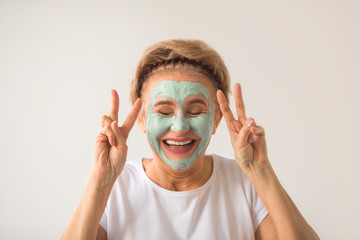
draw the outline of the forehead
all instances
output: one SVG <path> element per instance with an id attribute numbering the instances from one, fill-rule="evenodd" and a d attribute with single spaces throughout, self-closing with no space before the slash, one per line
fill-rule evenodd
<path id="1" fill-rule="evenodd" d="M 174 80 L 167 80 L 159 82 L 153 89 L 151 98 L 152 102 L 153 103 L 156 99 L 163 98 L 169 98 L 174 99 L 179 102 L 191 96 L 195 96 L 200 94 L 204 96 L 208 102 L 209 100 L 209 94 L 207 88 L 202 84 L 197 82 L 193 82 L 183 81 L 178 82 Z"/>
<path id="2" fill-rule="evenodd" d="M 160 97 L 162 96 L 167 98 L 171 95 L 174 96 L 176 95 L 180 97 L 185 98 L 191 95 L 200 94 L 204 95 L 207 94 L 212 100 L 215 96 L 215 88 L 211 80 L 207 77 L 199 73 L 188 71 L 166 71 L 162 72 L 159 72 L 151 76 L 145 83 L 142 89 L 142 97 L 144 101 L 149 101 L 152 95 L 156 92 L 157 96 Z M 169 84 L 168 80 L 172 80 L 174 82 Z M 191 92 L 190 95 L 187 91 Z M 185 92 L 184 89 L 188 89 Z M 161 87 L 163 89 L 160 91 Z"/>

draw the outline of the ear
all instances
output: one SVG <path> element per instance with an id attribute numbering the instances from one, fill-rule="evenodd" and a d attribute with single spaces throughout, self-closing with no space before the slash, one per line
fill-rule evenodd
<path id="1" fill-rule="evenodd" d="M 139 125 L 140 130 L 142 133 L 146 133 L 146 128 L 145 113 L 144 115 L 143 110 L 141 110 L 136 120 L 138 127 Z"/>
<path id="2" fill-rule="evenodd" d="M 218 110 L 215 117 L 214 121 L 214 125 L 212 134 L 213 136 L 216 132 L 216 130 L 219 125 L 219 123 L 220 123 L 223 116 L 222 112 L 219 110 Z"/>

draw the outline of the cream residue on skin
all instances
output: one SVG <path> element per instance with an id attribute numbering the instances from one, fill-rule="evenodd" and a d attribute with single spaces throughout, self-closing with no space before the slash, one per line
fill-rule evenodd
<path id="1" fill-rule="evenodd" d="M 162 160 L 172 168 L 176 170 L 183 170 L 190 167 L 206 149 L 210 141 L 214 124 L 214 114 L 210 99 L 208 90 L 202 83 L 183 81 L 178 82 L 173 80 L 166 80 L 158 83 L 153 89 L 148 108 L 146 120 L 147 136 L 150 143 L 154 150 L 158 153 Z M 200 143 L 194 152 L 190 157 L 183 159 L 169 159 L 162 150 L 158 139 L 170 129 L 174 131 L 182 131 L 189 129 L 195 133 L 201 138 Z M 187 97 L 202 94 L 206 99 L 209 105 L 209 112 L 195 117 L 184 117 L 184 102 Z M 175 99 L 179 113 L 170 117 L 162 116 L 152 111 L 152 108 L 158 98 Z"/>

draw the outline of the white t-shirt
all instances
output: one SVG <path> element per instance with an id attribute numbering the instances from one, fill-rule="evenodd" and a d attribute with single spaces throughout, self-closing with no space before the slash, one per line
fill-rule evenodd
<path id="1" fill-rule="evenodd" d="M 188 191 L 170 191 L 159 186 L 150 180 L 145 173 L 142 164 L 142 159 L 127 162 L 123 171 L 114 185 L 100 223 L 107 232 L 107 239 L 157 239 L 192 239 L 196 240 L 209 239 L 254 239 L 254 234 L 258 226 L 268 213 L 262 202 L 248 178 L 234 160 L 226 159 L 216 155 L 212 155 L 213 161 L 213 172 L 208 181 L 202 187 Z"/>

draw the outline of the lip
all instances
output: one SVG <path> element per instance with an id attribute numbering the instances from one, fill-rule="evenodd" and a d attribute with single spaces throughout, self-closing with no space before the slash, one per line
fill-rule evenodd
<path id="1" fill-rule="evenodd" d="M 166 138 L 161 141 L 161 144 L 164 149 L 170 153 L 181 154 L 190 152 L 196 144 L 197 140 L 192 138 Z M 170 146 L 165 143 L 166 140 L 169 140 L 179 142 L 189 141 L 189 140 L 193 141 L 190 145 L 182 146 Z"/>
<path id="2" fill-rule="evenodd" d="M 189 138 L 164 138 L 163 141 L 168 140 L 174 141 L 181 142 L 192 140 L 196 140 L 197 139 Z"/>

